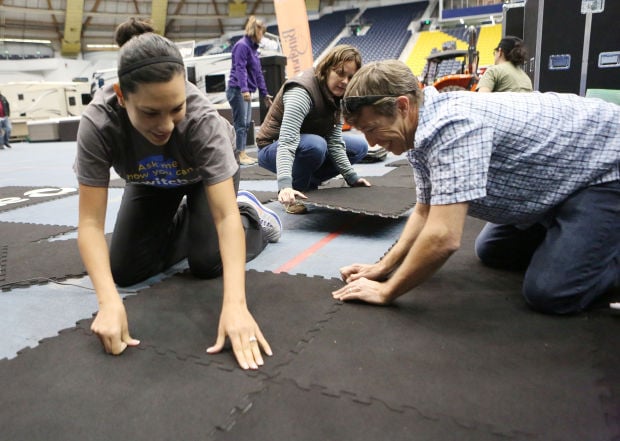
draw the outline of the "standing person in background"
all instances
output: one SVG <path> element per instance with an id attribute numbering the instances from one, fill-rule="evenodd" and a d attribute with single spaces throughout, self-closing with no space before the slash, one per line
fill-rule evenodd
<path id="1" fill-rule="evenodd" d="M 477 91 L 482 92 L 532 92 L 533 89 L 531 80 L 521 67 L 527 58 L 527 50 L 520 38 L 510 36 L 501 39 L 498 45 L 494 50 L 494 55 L 495 65 L 489 67 L 482 76 L 477 86 Z"/>
<path id="2" fill-rule="evenodd" d="M 116 287 L 133 285 L 157 274 L 186 258 L 192 274 L 200 278 L 223 277 L 223 297 L 216 342 L 206 351 L 213 354 L 221 351 L 228 336 L 238 363 L 243 369 L 256 368 L 263 364 L 261 349 L 271 356 L 269 345 L 247 307 L 245 285 L 245 262 L 260 254 L 268 242 L 278 241 L 282 226 L 277 215 L 261 205 L 251 193 L 237 190 L 239 182 L 239 167 L 233 151 L 234 133 L 231 126 L 210 103 L 204 94 L 187 80 L 182 56 L 173 42 L 153 32 L 148 24 L 132 19 L 119 26 L 115 38 L 119 45 L 118 82 L 100 89 L 83 113 L 78 130 L 76 160 L 74 166 L 79 184 L 78 247 L 98 298 L 99 310 L 91 326 L 108 353 L 117 355 L 140 342 L 130 336 L 127 314 Z M 109 249 L 104 234 L 110 167 L 114 169 L 126 182 Z"/>
<path id="3" fill-rule="evenodd" d="M 0 131 L 2 134 L 2 145 L 0 145 L 0 149 L 4 149 L 4 146 L 11 148 L 10 142 L 11 131 L 12 129 L 10 119 L 10 107 L 8 101 L 4 95 L 0 91 Z"/>
<path id="4" fill-rule="evenodd" d="M 236 137 L 236 151 L 239 156 L 239 160 L 242 165 L 251 165 L 257 163 L 256 159 L 252 158 L 245 152 L 247 141 L 247 135 L 252 119 L 252 95 L 258 88 L 260 97 L 265 101 L 266 108 L 271 105 L 271 97 L 267 89 L 258 53 L 258 48 L 266 29 L 264 22 L 254 16 L 250 16 L 245 27 L 245 35 L 233 45 L 231 68 L 226 96 L 231 108 Z"/>
<path id="5" fill-rule="evenodd" d="M 361 53 L 351 45 L 337 45 L 316 66 L 287 81 L 281 88 L 266 116 L 257 135 L 259 165 L 277 174 L 278 199 L 290 214 L 304 214 L 307 210 L 305 205 L 295 198 L 306 198 L 303 192 L 316 189 L 322 182 L 341 174 L 349 186 L 371 186 L 367 179 L 359 178 L 352 165 L 362 160 L 368 152 L 368 144 L 361 135 L 343 134 L 340 101 L 350 80 L 361 66 Z"/>

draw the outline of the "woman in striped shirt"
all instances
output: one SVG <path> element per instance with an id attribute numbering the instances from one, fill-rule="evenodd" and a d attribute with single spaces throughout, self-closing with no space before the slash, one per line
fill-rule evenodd
<path id="1" fill-rule="evenodd" d="M 340 102 L 350 79 L 361 66 L 361 55 L 357 49 L 349 45 L 337 45 L 323 58 L 315 68 L 308 69 L 285 83 L 276 96 L 256 137 L 259 165 L 277 174 L 279 200 L 290 214 L 303 214 L 308 210 L 297 198 L 306 199 L 304 192 L 316 189 L 322 182 L 341 174 L 349 186 L 371 186 L 367 180 L 358 176 L 352 166 L 367 155 L 368 145 L 363 136 L 350 134 L 343 135 Z"/>

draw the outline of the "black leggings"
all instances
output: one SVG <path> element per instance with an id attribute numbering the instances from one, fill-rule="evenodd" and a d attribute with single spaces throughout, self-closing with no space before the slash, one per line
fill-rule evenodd
<path id="1" fill-rule="evenodd" d="M 113 278 L 119 286 L 129 286 L 144 280 L 187 258 L 191 272 L 196 276 L 202 278 L 213 278 L 222 274 L 222 266 L 217 231 L 213 220 L 203 184 L 199 183 L 178 188 L 166 189 L 143 185 L 127 184 L 122 199 L 110 245 L 110 259 Z M 250 261 L 262 252 L 268 241 L 263 233 L 257 213 L 252 209 L 242 204 L 239 208 L 245 233 L 246 249 L 246 261 Z M 238 172 L 235 178 L 235 190 L 238 190 Z"/>

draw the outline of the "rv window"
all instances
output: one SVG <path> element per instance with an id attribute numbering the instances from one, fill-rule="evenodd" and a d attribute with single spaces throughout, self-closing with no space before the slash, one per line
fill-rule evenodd
<path id="1" fill-rule="evenodd" d="M 225 92 L 226 88 L 225 74 L 215 74 L 211 75 L 205 75 L 205 89 L 206 93 L 210 93 Z"/>

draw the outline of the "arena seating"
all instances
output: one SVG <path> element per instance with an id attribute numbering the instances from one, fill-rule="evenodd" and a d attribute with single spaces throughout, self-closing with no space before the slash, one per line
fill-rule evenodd
<path id="1" fill-rule="evenodd" d="M 496 48 L 501 39 L 502 27 L 500 23 L 495 25 L 481 27 L 478 36 L 478 41 L 477 48 L 480 54 L 479 63 L 479 67 L 489 66 L 494 64 L 494 60 L 493 49 Z"/>
<path id="2" fill-rule="evenodd" d="M 399 57 L 411 36 L 411 32 L 408 28 L 412 21 L 420 18 L 429 2 L 417 2 L 397 5 L 369 8 L 362 14 L 359 21 L 363 27 L 371 26 L 364 35 L 344 37 L 340 40 L 339 44 L 350 44 L 357 47 L 360 51 L 364 62 L 368 62 Z"/>
<path id="3" fill-rule="evenodd" d="M 414 45 L 407 55 L 403 51 L 412 37 L 411 24 L 420 19 L 428 7 L 428 1 L 387 6 L 368 8 L 358 17 L 359 9 L 355 8 L 327 13 L 317 19 L 309 20 L 314 61 L 319 59 L 326 49 L 335 44 L 351 44 L 360 50 L 364 63 L 392 58 L 403 59 L 416 76 L 422 76 L 426 68 L 426 59 L 433 50 L 441 50 L 443 44 L 448 41 L 456 41 L 456 49 L 464 50 L 468 48 L 467 26 L 436 30 L 422 31 L 417 34 Z M 484 67 L 493 64 L 493 50 L 501 37 L 501 24 L 477 26 L 477 48 L 480 54 L 479 67 Z M 229 53 L 234 45 L 242 36 L 238 35 L 230 38 L 222 47 L 211 45 L 197 47 L 195 55 L 219 53 Z M 447 60 L 438 67 L 440 75 L 448 75 L 458 72 L 462 66 L 462 60 Z M 360 35 L 351 35 L 335 40 L 347 28 L 352 29 L 354 25 L 359 25 L 361 29 Z M 269 25 L 266 31 L 272 34 L 279 35 L 278 25 Z"/>
<path id="4" fill-rule="evenodd" d="M 441 50 L 443 44 L 447 41 L 456 41 L 456 48 L 460 50 L 465 50 L 468 48 L 467 37 L 467 30 L 464 28 L 446 29 L 441 31 L 437 30 L 421 32 L 418 36 L 416 43 L 406 59 L 406 63 L 417 76 L 425 74 L 426 64 L 426 58 L 431 54 L 433 50 Z M 477 49 L 479 53 L 479 67 L 484 67 L 494 64 L 493 51 L 501 38 L 501 24 L 497 24 L 478 27 Z M 439 75 L 448 75 L 456 72 L 461 63 L 456 60 L 441 62 Z"/>
<path id="5" fill-rule="evenodd" d="M 316 60 L 332 42 L 342 31 L 347 25 L 348 20 L 359 12 L 359 9 L 348 9 L 350 10 L 339 11 L 325 15 L 318 19 L 309 21 L 310 32 L 311 36 L 314 60 Z"/>
<path id="6" fill-rule="evenodd" d="M 456 41 L 456 49 L 463 50 L 467 49 L 467 44 L 464 40 L 456 39 L 453 36 L 441 31 L 435 30 L 433 31 L 425 31 L 420 33 L 415 45 L 407 58 L 406 63 L 410 68 L 414 74 L 419 76 L 423 74 L 426 64 L 426 58 L 432 53 L 433 49 L 439 51 L 441 50 L 443 44 L 447 41 Z"/>

